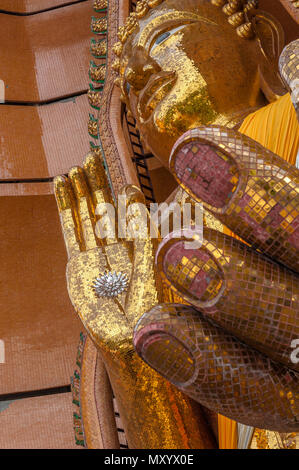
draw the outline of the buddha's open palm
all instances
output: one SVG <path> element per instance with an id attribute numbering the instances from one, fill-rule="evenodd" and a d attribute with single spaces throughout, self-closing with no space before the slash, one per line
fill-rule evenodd
<path id="1" fill-rule="evenodd" d="M 117 213 L 113 214 L 109 209 L 113 208 L 113 202 L 106 175 L 99 158 L 90 154 L 85 160 L 83 168 L 75 167 L 70 170 L 68 178 L 58 177 L 55 180 L 56 197 L 58 202 L 65 241 L 69 257 L 67 268 L 67 281 L 70 298 L 84 325 L 96 344 L 116 355 L 123 354 L 119 345 L 126 343 L 132 336 L 132 328 L 146 307 L 155 305 L 157 298 L 154 278 L 152 244 L 149 239 L 129 241 L 117 239 Z M 124 187 L 123 196 L 126 196 L 127 205 L 140 201 L 143 197 L 139 190 L 133 186 Z M 103 288 L 107 287 L 107 293 L 97 289 L 97 280 L 103 281 Z M 102 277 L 110 273 L 112 280 L 110 284 Z M 143 254 L 147 248 L 147 257 Z M 113 296 L 114 287 L 117 295 Z M 133 215 L 130 222 L 134 224 Z"/>

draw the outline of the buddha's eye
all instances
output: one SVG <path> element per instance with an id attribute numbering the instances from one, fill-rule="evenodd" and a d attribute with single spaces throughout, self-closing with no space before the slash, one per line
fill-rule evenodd
<path id="1" fill-rule="evenodd" d="M 156 40 L 154 44 L 155 45 L 161 44 L 164 40 L 170 36 L 171 34 L 170 32 L 166 32 L 162 34 L 156 39 Z"/>
<path id="2" fill-rule="evenodd" d="M 164 42 L 175 33 L 180 30 L 186 26 L 186 24 L 185 24 L 178 26 L 168 31 L 162 33 L 157 36 L 154 41 L 151 47 L 150 52 L 153 52 L 157 46 L 161 45 Z"/>

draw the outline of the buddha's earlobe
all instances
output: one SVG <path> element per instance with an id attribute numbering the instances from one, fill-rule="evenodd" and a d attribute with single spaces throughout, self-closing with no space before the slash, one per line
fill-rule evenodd
<path id="1" fill-rule="evenodd" d="M 256 12 L 251 19 L 253 26 L 255 32 L 259 42 L 261 49 L 263 53 L 270 62 L 277 66 L 279 58 L 285 44 L 285 36 L 284 31 L 281 25 L 277 19 L 273 16 L 267 12 L 261 11 Z"/>
<path id="2" fill-rule="evenodd" d="M 258 68 L 260 83 L 260 88 L 268 102 L 271 103 L 275 101 L 280 97 L 287 93 L 287 91 L 277 70 L 270 65 L 266 63 L 259 64 L 259 68 Z"/>
<path id="3" fill-rule="evenodd" d="M 279 74 L 278 67 L 278 60 L 284 46 L 285 38 L 283 28 L 277 19 L 267 12 L 259 11 L 250 18 L 253 25 L 253 28 L 263 56 L 259 65 L 259 71 L 261 88 L 268 101 L 271 102 L 275 101 L 278 97 L 286 93 L 286 89 Z"/>

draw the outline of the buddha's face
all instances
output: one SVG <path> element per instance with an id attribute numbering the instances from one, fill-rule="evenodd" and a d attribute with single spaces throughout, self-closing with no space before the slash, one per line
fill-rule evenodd
<path id="1" fill-rule="evenodd" d="M 259 61 L 263 60 L 256 39 L 249 40 L 238 37 L 235 28 L 230 25 L 220 8 L 213 6 L 209 0 L 165 0 L 161 5 L 149 11 L 147 15 L 139 21 L 139 26 L 127 40 L 122 54 L 123 88 L 141 134 L 147 145 L 158 158 L 167 166 L 170 152 L 175 141 L 184 131 L 201 125 L 218 124 L 232 126 L 240 123 L 245 116 L 266 102 L 260 90 L 258 66 Z"/>

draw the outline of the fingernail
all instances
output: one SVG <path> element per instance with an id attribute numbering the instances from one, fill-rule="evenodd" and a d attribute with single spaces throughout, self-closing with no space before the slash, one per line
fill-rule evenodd
<path id="1" fill-rule="evenodd" d="M 198 301 L 205 303 L 213 300 L 220 292 L 223 286 L 224 276 L 222 271 L 207 248 L 187 248 L 184 239 L 177 241 L 171 240 L 165 244 L 161 244 L 158 250 L 157 257 L 157 261 L 158 269 L 162 271 L 173 288 L 187 300 L 192 303 Z M 211 243 L 211 251 L 213 251 L 213 247 Z M 215 252 L 217 251 L 215 246 Z"/>
<path id="2" fill-rule="evenodd" d="M 67 181 L 65 177 L 61 176 L 56 176 L 54 179 L 54 191 L 59 211 L 61 212 L 72 207 L 73 203 L 71 195 L 71 189 L 68 181 Z"/>
<path id="3" fill-rule="evenodd" d="M 105 169 L 102 162 L 98 156 L 90 152 L 86 157 L 84 161 L 83 167 L 86 174 L 92 191 L 94 192 L 100 189 L 103 189 L 109 186 L 107 177 Z"/>
<path id="4" fill-rule="evenodd" d="M 135 333 L 134 340 L 135 349 L 145 362 L 174 384 L 179 386 L 191 380 L 195 373 L 195 361 L 192 354 L 182 342 L 177 338 L 162 330 L 164 325 L 158 324 L 150 324 Z"/>
<path id="5" fill-rule="evenodd" d="M 126 196 L 127 200 L 126 202 L 128 207 L 129 204 L 140 203 L 144 205 L 146 204 L 145 196 L 137 186 L 130 184 L 124 186 L 121 190 L 121 194 Z"/>
<path id="6" fill-rule="evenodd" d="M 196 197 L 215 208 L 220 209 L 224 207 L 229 203 L 237 188 L 239 180 L 239 175 L 237 166 L 232 158 L 218 148 L 195 141 L 191 141 L 180 147 L 174 158 L 173 169 L 180 183 L 191 191 Z"/>
<path id="7" fill-rule="evenodd" d="M 87 196 L 89 192 L 87 184 L 83 170 L 79 167 L 73 167 L 69 172 L 69 178 L 72 184 L 73 189 L 77 198 L 81 198 Z"/>

